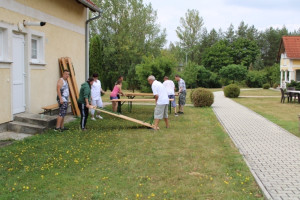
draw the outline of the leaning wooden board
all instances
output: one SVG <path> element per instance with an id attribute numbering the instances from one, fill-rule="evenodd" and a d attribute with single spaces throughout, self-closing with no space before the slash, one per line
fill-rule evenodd
<path id="1" fill-rule="evenodd" d="M 76 98 L 77 100 L 79 97 L 79 92 L 77 82 L 76 80 L 74 68 L 72 63 L 71 58 L 67 57 L 65 58 L 66 60 L 67 66 L 70 72 L 70 74 L 72 81 L 73 86 Z"/>
<path id="2" fill-rule="evenodd" d="M 74 106 L 76 114 L 76 116 L 80 116 L 80 112 L 77 102 L 77 100 L 74 90 L 71 78 L 69 77 L 67 81 L 68 81 L 69 89 L 70 91 L 71 101 Z M 63 68 L 64 70 L 68 70 L 65 59 L 61 59 Z"/>
<path id="3" fill-rule="evenodd" d="M 59 61 L 59 65 L 61 76 L 62 78 L 64 68 L 62 64 L 62 59 L 60 58 L 57 60 Z M 76 111 L 74 106 L 72 102 L 71 104 L 71 108 L 73 115 L 76 115 Z"/>
<path id="4" fill-rule="evenodd" d="M 113 113 L 102 109 L 96 108 L 95 110 L 111 115 L 122 119 L 136 123 L 147 127 L 152 128 L 154 129 L 154 125 L 152 125 L 148 123 L 132 118 L 124 115 L 118 114 Z"/>

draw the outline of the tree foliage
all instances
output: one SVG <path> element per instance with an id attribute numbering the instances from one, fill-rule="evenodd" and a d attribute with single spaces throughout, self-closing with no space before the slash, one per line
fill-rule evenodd
<path id="1" fill-rule="evenodd" d="M 126 76 L 131 68 L 130 73 L 134 73 L 132 67 L 142 62 L 142 57 L 146 55 L 155 57 L 160 56 L 161 49 L 166 41 L 166 35 L 165 30 L 161 31 L 159 26 L 156 22 L 157 16 L 151 5 L 144 4 L 142 0 L 94 0 L 95 3 L 104 10 L 100 20 L 91 23 L 90 62 L 90 73 L 98 72 L 105 88 L 109 88 L 112 89 L 114 83 L 120 74 Z M 100 75 L 105 72 L 105 76 Z"/>
<path id="2" fill-rule="evenodd" d="M 151 88 L 147 81 L 148 76 L 153 75 L 155 76 L 156 80 L 163 81 L 164 76 L 170 76 L 176 66 L 176 63 L 174 59 L 164 56 L 155 58 L 151 57 L 144 57 L 142 63 L 137 65 L 136 68 L 136 72 L 140 87 L 141 91 L 144 92 L 151 92 Z"/>
<path id="3" fill-rule="evenodd" d="M 234 83 L 236 81 L 241 81 L 245 79 L 248 71 L 247 72 L 247 68 L 241 65 L 237 65 L 233 64 L 222 68 L 219 73 L 222 78 L 230 80 Z"/>

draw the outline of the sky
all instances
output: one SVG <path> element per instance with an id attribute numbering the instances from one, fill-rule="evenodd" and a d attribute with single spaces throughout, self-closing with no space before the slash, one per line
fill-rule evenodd
<path id="1" fill-rule="evenodd" d="M 230 25 L 232 23 L 236 29 L 242 20 L 249 25 L 254 25 L 259 30 L 264 30 L 269 27 L 282 28 L 284 24 L 289 31 L 298 30 L 300 27 L 300 0 L 144 0 L 148 5 L 150 2 L 154 10 L 157 11 L 157 22 L 160 24 L 161 28 L 166 28 L 167 32 L 167 37 L 168 43 L 178 41 L 175 29 L 180 25 L 180 18 L 185 16 L 188 9 L 194 9 L 198 10 L 200 15 L 204 21 L 204 25 L 209 31 L 214 28 L 217 30 L 220 28 L 225 32 Z"/>

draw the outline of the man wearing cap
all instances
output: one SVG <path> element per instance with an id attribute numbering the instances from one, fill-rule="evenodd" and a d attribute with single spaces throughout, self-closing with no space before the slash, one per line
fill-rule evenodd
<path id="1" fill-rule="evenodd" d="M 153 93 L 153 94 L 155 97 L 156 106 L 154 112 L 154 129 L 157 130 L 159 129 L 158 125 L 160 120 L 163 119 L 164 119 L 166 126 L 166 128 L 169 128 L 168 115 L 168 107 L 169 101 L 168 94 L 166 89 L 161 82 L 157 81 L 153 75 L 150 75 L 148 78 L 148 82 L 151 86 Z"/>

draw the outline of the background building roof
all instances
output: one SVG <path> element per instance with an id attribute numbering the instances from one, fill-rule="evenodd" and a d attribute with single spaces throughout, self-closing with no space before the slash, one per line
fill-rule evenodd
<path id="1" fill-rule="evenodd" d="M 300 59 L 300 36 L 283 36 L 281 42 L 279 53 L 281 53 L 285 52 L 288 58 L 299 59 Z"/>

